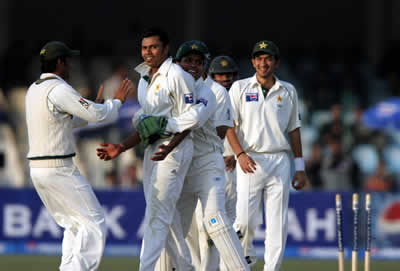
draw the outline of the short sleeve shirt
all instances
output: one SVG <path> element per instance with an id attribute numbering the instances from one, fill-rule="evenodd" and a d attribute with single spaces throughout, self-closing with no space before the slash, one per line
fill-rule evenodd
<path id="1" fill-rule="evenodd" d="M 272 153 L 286 151 L 290 151 L 291 148 L 286 136 L 288 132 L 292 131 L 300 126 L 300 117 L 298 107 L 298 99 L 296 89 L 288 82 L 282 81 L 275 77 L 276 81 L 265 98 L 260 84 L 255 76 L 245 79 L 236 81 L 232 86 L 229 92 L 231 101 L 234 120 L 237 126 L 237 133 L 239 141 L 244 151 L 251 152 Z"/>

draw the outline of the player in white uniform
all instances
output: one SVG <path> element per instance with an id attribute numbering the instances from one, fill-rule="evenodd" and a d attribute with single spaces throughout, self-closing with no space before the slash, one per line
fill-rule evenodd
<path id="1" fill-rule="evenodd" d="M 62 259 L 59 269 L 65 271 L 97 270 L 101 260 L 104 248 L 106 231 L 104 212 L 86 179 L 82 176 L 72 160 L 75 155 L 75 147 L 73 129 L 87 125 L 87 122 L 114 121 L 118 116 L 118 110 L 124 102 L 129 91 L 133 89 L 133 83 L 125 79 L 113 99 L 106 100 L 104 104 L 97 104 L 85 99 L 65 81 L 69 77 L 70 65 L 70 57 L 80 52 L 71 50 L 63 43 L 54 41 L 46 44 L 40 52 L 40 57 L 42 74 L 38 80 L 30 86 L 26 95 L 26 117 L 29 141 L 29 152 L 27 157 L 30 161 L 30 172 L 33 184 L 43 203 L 58 225 L 64 228 L 64 236 L 62 244 Z M 103 92 L 101 87 L 97 100 L 101 98 Z"/>
<path id="2" fill-rule="evenodd" d="M 206 92 L 214 93 L 217 98 L 225 106 L 220 106 L 215 109 L 212 116 L 201 128 L 193 130 L 193 136 L 194 148 L 193 159 L 188 172 L 182 192 L 181 198 L 178 202 L 177 209 L 181 217 L 183 233 L 186 238 L 191 224 L 194 211 L 199 198 L 203 211 L 202 225 L 225 261 L 229 270 L 249 270 L 238 238 L 225 211 L 225 183 L 223 154 L 223 141 L 221 140 L 225 135 L 227 128 L 234 126 L 231 117 L 229 97 L 226 90 L 221 87 L 216 89 L 214 88 L 215 93 L 204 84 L 202 76 L 204 72 L 204 68 L 208 53 L 208 50 L 205 44 L 199 41 L 188 41 L 181 45 L 177 53 L 176 60 L 185 70 L 192 74 L 196 81 L 198 97 L 206 97 Z M 167 251 L 172 257 L 176 257 L 176 252 Z M 199 270 L 209 270 L 206 266 L 202 265 Z M 175 236 L 180 233 L 173 230 Z M 200 98 L 200 103 L 205 101 Z"/>
<path id="3" fill-rule="evenodd" d="M 237 79 L 238 69 L 236 64 L 232 58 L 228 56 L 217 56 L 211 61 L 208 73 L 210 75 L 205 78 L 205 84 L 209 87 L 216 93 L 226 93 L 220 90 L 222 85 L 228 92 L 232 85 Z M 227 215 L 233 226 L 236 216 L 236 204 L 237 200 L 236 183 L 236 158 L 226 137 L 224 140 L 224 148 L 225 176 L 226 180 L 225 195 L 225 207 Z M 222 261 L 219 261 L 219 254 L 212 242 L 207 241 L 208 237 L 200 223 L 197 228 L 192 225 L 191 232 L 192 232 L 198 229 L 198 240 L 199 252 L 196 252 L 192 245 L 188 245 L 192 249 L 191 254 L 200 256 L 202 260 L 209 261 L 206 265 L 209 271 L 220 269 L 221 270 L 227 270 Z M 226 108 L 226 101 L 217 97 L 218 108 Z M 197 218 L 192 221 L 195 223 L 199 221 L 198 217 L 201 217 L 201 206 L 198 205 L 196 209 L 196 216 Z M 197 236 L 193 232 L 192 235 Z M 228 110 L 231 110 L 230 106 Z"/>
<path id="4" fill-rule="evenodd" d="M 158 140 L 145 149 L 143 182 L 146 202 L 145 231 L 142 246 L 140 271 L 154 270 L 157 261 L 165 244 L 169 229 L 174 217 L 176 204 L 180 196 L 185 176 L 192 160 L 193 144 L 189 129 L 200 123 L 204 123 L 193 109 L 197 97 L 194 91 L 194 81 L 191 75 L 183 71 L 181 67 L 172 62 L 172 58 L 168 56 L 168 37 L 162 30 L 153 29 L 143 34 L 142 45 L 142 55 L 144 62 L 135 68 L 141 75 L 138 88 L 138 99 L 142 108 L 135 116 L 133 120 L 135 128 L 137 126 L 141 115 L 169 118 L 166 132 L 175 132 L 179 130 L 181 134 Z M 101 159 L 108 160 L 114 158 L 122 152 L 137 145 L 141 140 L 137 132 L 119 144 L 104 143 L 102 148 L 98 148 L 98 155 Z M 181 247 L 187 245 L 183 240 Z M 190 260 L 187 268 L 191 269 Z M 199 106 L 205 107 L 203 103 Z M 187 246 L 184 250 L 188 251 Z"/>
<path id="5" fill-rule="evenodd" d="M 252 77 L 237 81 L 232 86 L 229 93 L 231 98 L 232 106 L 236 129 L 228 129 L 227 136 L 240 166 L 237 170 L 237 190 L 238 196 L 237 209 L 237 216 L 234 227 L 242 236 L 242 243 L 245 254 L 251 260 L 251 264 L 255 264 L 256 256 L 252 243 L 256 227 L 262 222 L 262 206 L 265 205 L 266 236 L 264 262 L 265 260 L 264 271 L 278 271 L 282 260 L 287 236 L 287 218 L 290 182 L 290 169 L 289 152 L 293 151 L 295 159 L 295 174 L 292 180 L 292 184 L 295 189 L 300 189 L 304 186 L 306 181 L 300 136 L 300 118 L 298 110 L 298 100 L 295 88 L 289 83 L 280 80 L 273 74 L 279 63 L 279 49 L 273 42 L 264 40 L 255 44 L 252 53 L 252 63 L 257 73 Z M 289 143 L 286 137 L 286 133 L 289 138 Z"/>

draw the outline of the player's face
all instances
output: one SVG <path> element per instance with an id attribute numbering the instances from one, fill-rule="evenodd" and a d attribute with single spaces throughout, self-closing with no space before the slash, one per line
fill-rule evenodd
<path id="1" fill-rule="evenodd" d="M 214 73 L 213 75 L 213 79 L 217 82 L 223 86 L 228 90 L 229 90 L 232 85 L 234 81 L 235 74 L 231 72 L 227 72 L 229 73 Z"/>
<path id="2" fill-rule="evenodd" d="M 168 45 L 163 45 L 158 36 L 150 36 L 152 37 L 147 37 L 142 40 L 142 48 L 141 50 L 142 56 L 146 64 L 152 68 L 157 68 L 161 66 L 161 65 L 168 56 Z"/>
<path id="3" fill-rule="evenodd" d="M 179 63 L 179 64 L 184 70 L 192 75 L 195 79 L 196 80 L 200 78 L 204 72 L 204 58 L 200 55 L 196 53 L 189 53 L 183 57 Z"/>
<path id="4" fill-rule="evenodd" d="M 279 60 L 277 60 L 274 56 L 267 54 L 259 54 L 252 58 L 252 62 L 253 66 L 256 70 L 257 75 L 262 78 L 267 78 L 273 75 L 273 74 L 275 70 L 279 65 Z"/>

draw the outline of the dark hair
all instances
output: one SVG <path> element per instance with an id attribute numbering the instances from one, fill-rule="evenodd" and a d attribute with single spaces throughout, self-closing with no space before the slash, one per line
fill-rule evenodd
<path id="1" fill-rule="evenodd" d="M 169 44 L 169 40 L 168 35 L 163 29 L 155 27 L 154 27 L 146 30 L 142 35 L 141 40 L 148 37 L 158 36 L 163 45 L 165 46 Z"/>
<path id="2" fill-rule="evenodd" d="M 66 56 L 61 56 L 51 60 L 47 61 L 43 60 L 41 60 L 41 72 L 44 73 L 51 73 L 56 71 L 57 63 L 59 58 L 62 61 L 60 62 L 66 63 Z"/>

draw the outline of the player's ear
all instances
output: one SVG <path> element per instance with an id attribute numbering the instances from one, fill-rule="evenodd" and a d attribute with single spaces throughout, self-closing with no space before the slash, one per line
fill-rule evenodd
<path id="1" fill-rule="evenodd" d="M 255 59 L 253 56 L 251 59 L 252 64 L 254 68 L 256 67 L 255 64 Z"/>

